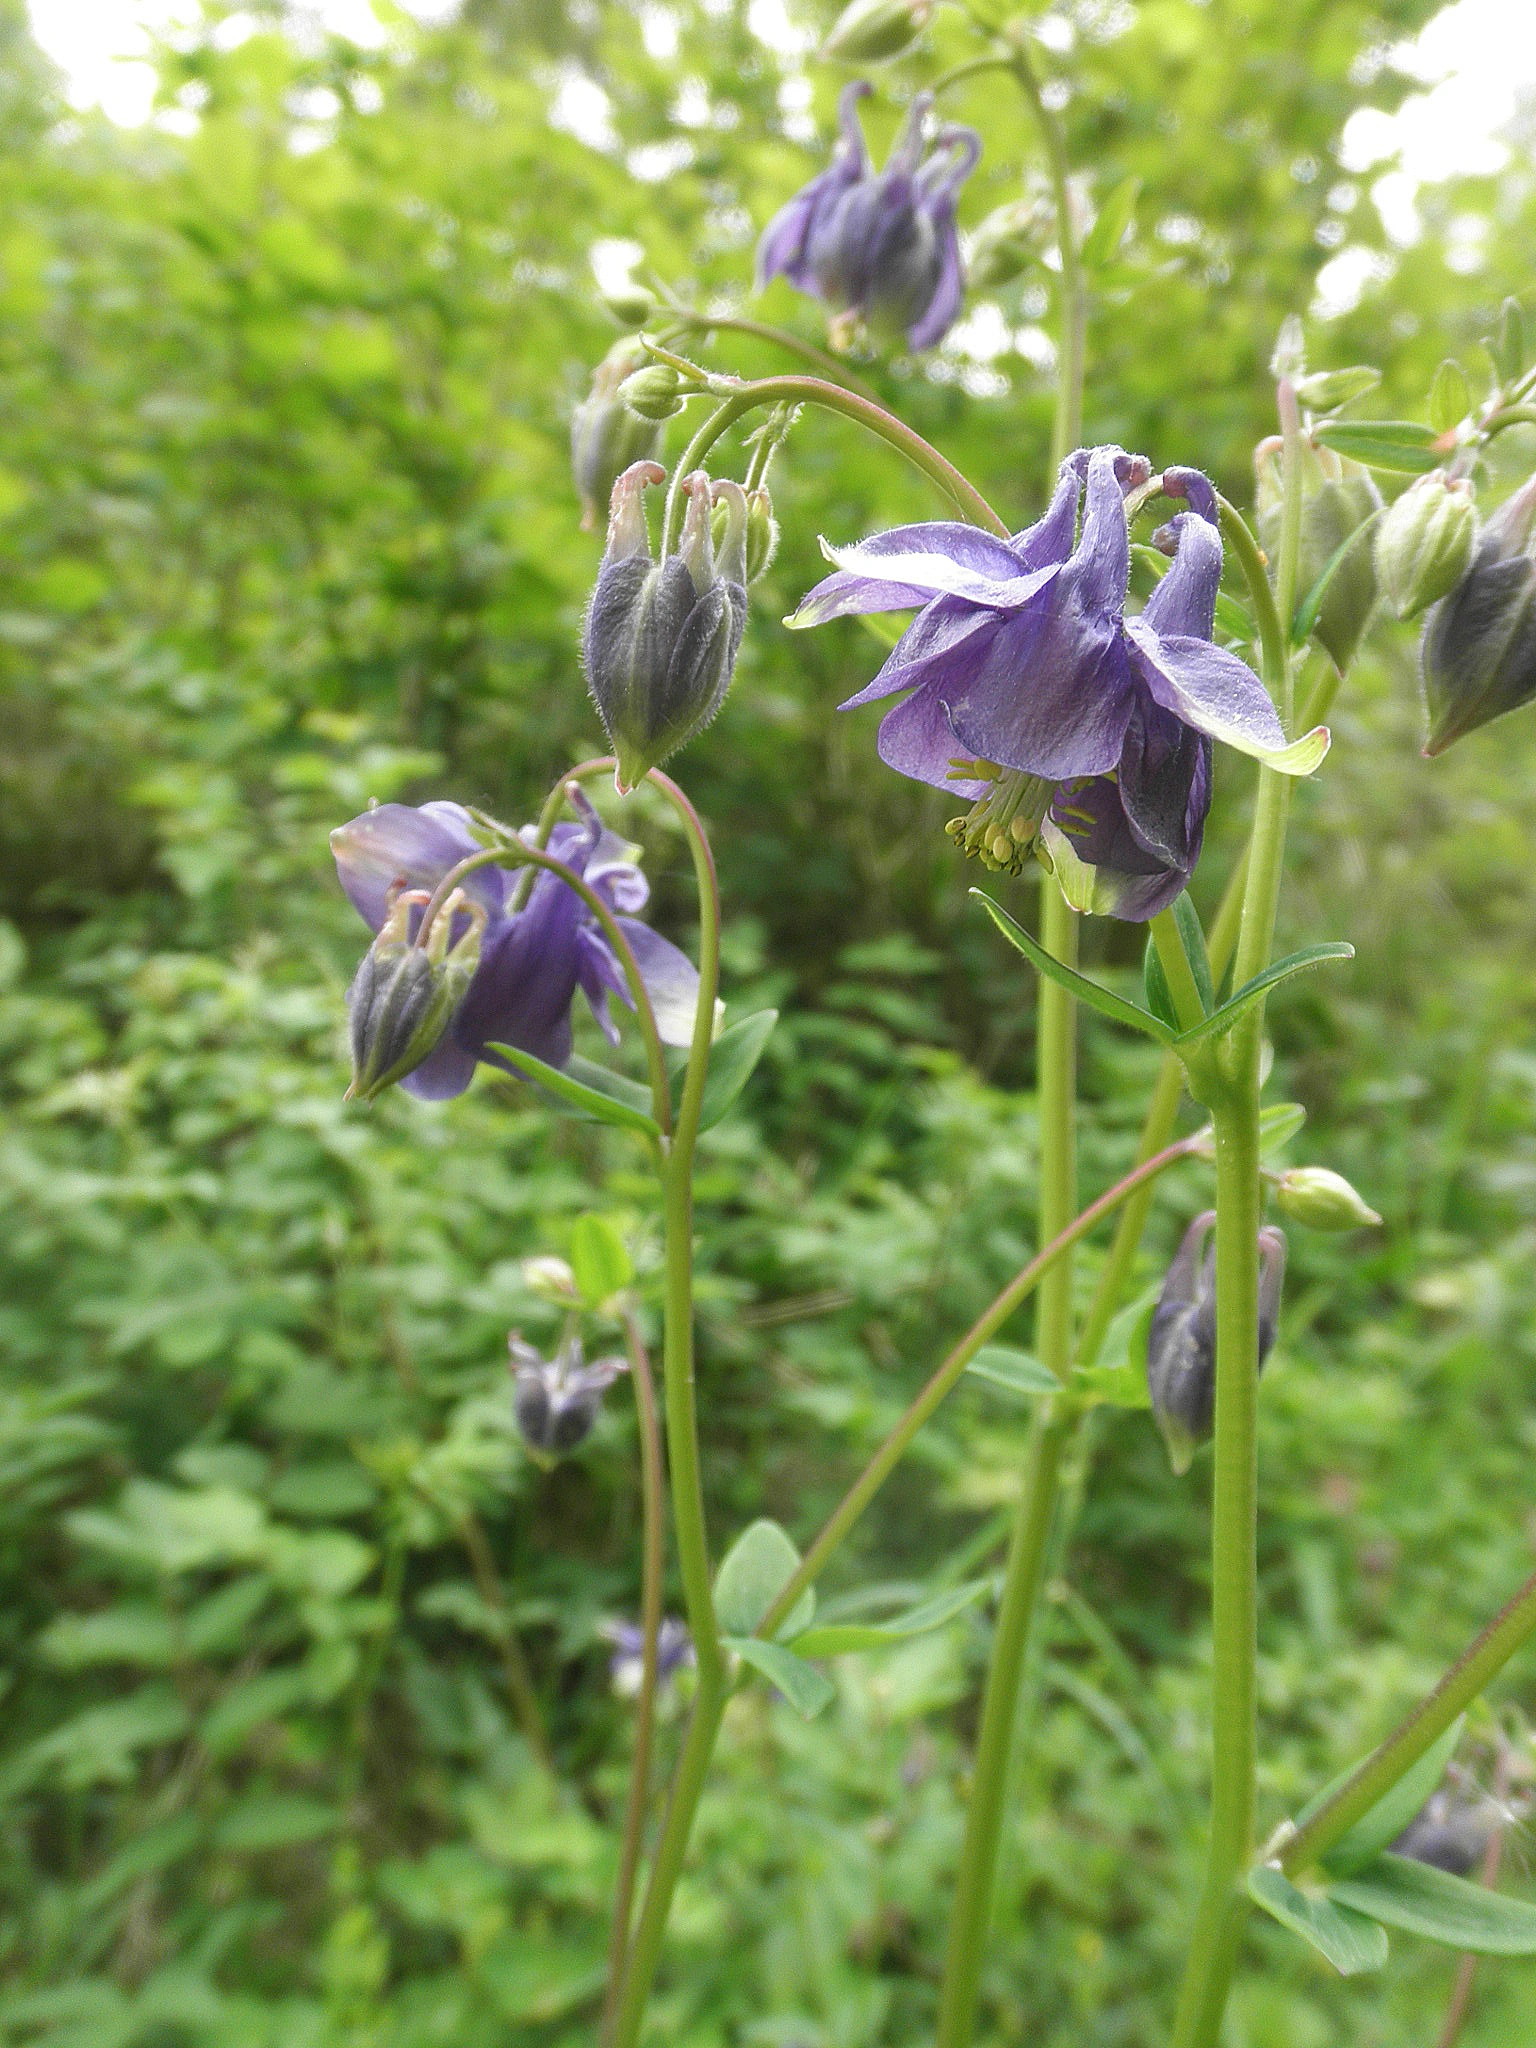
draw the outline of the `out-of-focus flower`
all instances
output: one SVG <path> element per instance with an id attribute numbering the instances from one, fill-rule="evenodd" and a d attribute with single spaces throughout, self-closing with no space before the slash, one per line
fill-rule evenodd
<path id="1" fill-rule="evenodd" d="M 678 550 L 654 561 L 644 503 L 645 488 L 666 481 L 660 465 L 642 461 L 624 472 L 613 488 L 606 549 L 586 618 L 584 655 L 589 688 L 616 755 L 619 786 L 629 788 L 706 726 L 718 712 L 729 687 L 746 619 L 748 505 L 741 485 L 726 480 L 713 484 L 702 469 L 683 480 L 688 503 Z M 726 517 L 718 555 L 712 539 L 711 509 L 722 505 Z"/>
<path id="2" fill-rule="evenodd" d="M 569 885 L 549 871 L 538 871 L 523 908 L 511 908 L 522 869 L 487 865 L 464 874 L 460 909 L 448 919 L 454 942 L 483 914 L 478 963 L 466 990 L 430 1053 L 402 1081 L 408 1091 L 426 1099 L 452 1098 L 468 1087 L 478 1060 L 512 1070 L 488 1047 L 504 1042 L 553 1066 L 563 1066 L 572 1050 L 571 1006 L 580 988 L 600 1025 L 615 1043 L 619 1032 L 607 1006 L 609 993 L 631 1002 L 623 971 L 592 911 Z M 376 932 L 409 892 L 413 927 L 432 892 L 464 859 L 482 850 L 465 809 L 451 802 L 432 802 L 418 808 L 392 803 L 372 809 L 330 834 L 339 877 L 355 909 Z M 634 916 L 647 901 L 648 887 L 626 844 L 604 828 L 594 809 L 577 794 L 583 822 L 556 824 L 546 850 L 590 885 L 612 911 L 629 944 L 654 1008 L 660 1033 L 669 1044 L 691 1042 L 698 973 L 686 956 Z"/>
<path id="3" fill-rule="evenodd" d="M 1204 1212 L 1190 1224 L 1171 1264 L 1152 1318 L 1147 1339 L 1147 1376 L 1152 1408 L 1177 1474 L 1187 1471 L 1196 1448 L 1211 1437 L 1214 1419 L 1216 1359 L 1216 1249 L 1212 1236 L 1216 1220 L 1215 1211 Z M 1258 1363 L 1261 1371 L 1277 1333 L 1287 1240 L 1280 1230 L 1268 1226 L 1259 1231 Z"/>
<path id="4" fill-rule="evenodd" d="M 595 528 L 617 478 L 636 461 L 656 459 L 663 439 L 663 425 L 642 417 L 618 395 L 621 384 L 651 359 L 636 337 L 627 337 L 614 344 L 593 373 L 591 390 L 572 415 L 571 447 L 573 475 L 583 510 L 582 527 L 587 530 Z"/>
<path id="5" fill-rule="evenodd" d="M 1509 1818 L 1496 1800 L 1485 1796 L 1468 1798 L 1444 1786 L 1437 1790 L 1403 1831 L 1388 1845 L 1391 1852 L 1432 1866 L 1456 1876 L 1466 1876 L 1479 1862 L 1488 1843 Z"/>
<path id="6" fill-rule="evenodd" d="M 918 94 L 882 172 L 872 169 L 858 116 L 858 102 L 873 90 L 865 81 L 846 85 L 839 99 L 840 139 L 829 168 L 788 201 L 765 229 L 756 252 L 759 285 L 782 273 L 795 288 L 819 298 L 849 323 L 861 320 L 878 332 L 903 332 L 911 349 L 926 349 L 940 340 L 960 311 L 963 278 L 955 211 L 957 194 L 982 154 L 978 135 L 966 127 L 942 126 L 925 156 L 922 132 L 933 96 Z"/>
<path id="7" fill-rule="evenodd" d="M 621 1697 L 634 1698 L 638 1693 L 642 1682 L 644 1635 L 641 1625 L 625 1620 L 616 1620 L 602 1624 L 600 1632 L 611 1645 L 610 1676 L 614 1691 Z M 695 1651 L 686 1625 L 681 1619 L 666 1617 L 661 1622 L 658 1633 L 657 1654 L 658 1685 L 662 1685 L 679 1671 L 695 1664 Z"/>
<path id="8" fill-rule="evenodd" d="M 1125 496 L 1151 480 L 1147 459 L 1107 447 L 1077 453 L 1064 462 L 1052 504 L 1038 524 L 1007 542 L 967 525 L 933 522 L 893 530 L 851 549 L 823 549 L 838 568 L 804 599 L 791 624 L 804 628 L 838 616 L 922 607 L 872 683 L 845 703 L 846 709 L 908 690 L 880 724 L 878 752 L 897 771 L 972 800 L 972 809 L 949 824 L 951 837 L 990 866 L 1017 872 L 1032 854 L 1054 869 L 1073 907 L 1145 921 L 1178 896 L 1198 859 L 1210 797 L 1211 739 L 1219 739 L 1288 773 L 1309 773 L 1327 748 L 1325 728 L 1290 744 L 1259 678 L 1211 639 L 1222 555 L 1213 491 L 1198 471 L 1167 470 L 1161 488 L 1191 505 L 1169 524 L 1174 560 L 1139 617 L 1125 617 L 1130 555 Z M 1076 518 L 1087 486 L 1080 537 Z"/>
<path id="9" fill-rule="evenodd" d="M 1377 573 L 1386 600 L 1400 619 L 1408 620 L 1456 588 L 1470 564 L 1477 531 L 1477 518 L 1470 485 L 1437 471 L 1416 480 L 1384 514 L 1376 532 L 1375 555 Z"/>
<path id="10" fill-rule="evenodd" d="M 1536 516 L 1536 477 L 1532 477 L 1487 520 L 1461 583 L 1428 613 L 1421 645 L 1421 671 L 1428 721 L 1425 753 L 1436 756 L 1467 733 L 1536 697 L 1536 562 L 1530 545 Z"/>
<path id="11" fill-rule="evenodd" d="M 586 1363 L 581 1338 L 573 1334 L 561 1343 L 552 1359 L 547 1360 L 515 1330 L 508 1338 L 514 1380 L 513 1407 L 518 1430 L 531 1449 L 543 1457 L 558 1457 L 574 1449 L 588 1436 L 596 1420 L 605 1390 L 629 1368 L 623 1355 L 608 1356 Z"/>
<path id="12" fill-rule="evenodd" d="M 937 0 L 850 0 L 824 41 L 820 54 L 823 58 L 850 64 L 879 63 L 900 55 L 910 48 L 934 14 Z"/>

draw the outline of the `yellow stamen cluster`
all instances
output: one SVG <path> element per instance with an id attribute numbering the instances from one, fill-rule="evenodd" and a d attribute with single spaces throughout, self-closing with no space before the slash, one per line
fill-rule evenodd
<path id="1" fill-rule="evenodd" d="M 1040 836 L 1041 824 L 1055 788 L 1050 781 L 983 760 L 952 758 L 949 773 L 956 781 L 986 781 L 993 786 L 974 802 L 969 812 L 948 821 L 945 832 L 969 858 L 978 858 L 989 871 L 1019 875 L 1032 858 L 1050 871 L 1053 864 Z"/>

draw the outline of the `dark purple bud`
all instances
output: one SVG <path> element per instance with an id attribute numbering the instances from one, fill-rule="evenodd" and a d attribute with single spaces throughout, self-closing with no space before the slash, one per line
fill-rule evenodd
<path id="1" fill-rule="evenodd" d="M 421 1066 L 437 1045 L 466 996 L 478 968 L 487 916 L 484 907 L 455 888 L 427 926 L 410 936 L 411 913 L 429 903 L 429 892 L 396 886 L 390 891 L 385 921 L 359 967 L 347 995 L 354 1075 L 345 1095 L 368 1101 Z M 452 927 L 467 918 L 455 939 Z"/>
<path id="2" fill-rule="evenodd" d="M 1496 1801 L 1487 1797 L 1465 1798 L 1445 1786 L 1436 1791 L 1405 1829 L 1388 1846 L 1392 1853 L 1416 1860 L 1456 1876 L 1465 1876 L 1477 1866 L 1490 1840 L 1504 1824 L 1507 1817 Z"/>
<path id="3" fill-rule="evenodd" d="M 642 461 L 626 471 L 613 488 L 607 546 L 587 616 L 583 648 L 589 687 L 616 756 L 619 787 L 629 788 L 706 726 L 718 712 L 729 687 L 746 617 L 748 507 L 742 488 L 733 482 L 712 483 L 702 470 L 683 480 L 688 503 L 678 550 L 654 561 L 642 493 L 666 478 L 659 465 Z M 725 518 L 718 556 L 710 533 L 713 504 L 724 506 Z"/>
<path id="4" fill-rule="evenodd" d="M 1148 1330 L 1147 1371 L 1151 1404 L 1177 1475 L 1187 1471 L 1196 1448 L 1211 1437 L 1214 1423 L 1216 1351 L 1216 1296 L 1215 1211 L 1204 1212 L 1191 1223 L 1172 1261 Z M 1258 1358 L 1260 1371 L 1273 1345 L 1277 1330 L 1286 1252 L 1285 1237 L 1277 1228 L 1267 1227 L 1259 1231 Z"/>
<path id="5" fill-rule="evenodd" d="M 1421 648 L 1421 671 L 1428 721 L 1425 753 L 1435 756 L 1469 732 L 1536 697 L 1536 564 L 1530 544 L 1536 516 L 1536 480 L 1534 476 L 1493 514 L 1477 539 L 1469 568 L 1458 587 L 1429 610 Z"/>
<path id="6" fill-rule="evenodd" d="M 572 418 L 571 443 L 573 474 L 583 509 L 582 528 L 594 529 L 618 477 L 635 462 L 656 457 L 663 439 L 662 425 L 641 417 L 619 397 L 619 388 L 627 378 L 651 359 L 639 341 L 631 336 L 615 344 L 594 371 L 591 392 L 576 408 Z"/>
<path id="7" fill-rule="evenodd" d="M 508 1339 L 514 1379 L 514 1415 L 519 1431 L 528 1447 L 541 1458 L 556 1458 L 572 1451 L 589 1435 L 597 1417 L 604 1392 L 628 1367 L 622 1356 L 604 1357 L 586 1365 L 580 1337 L 570 1336 L 560 1346 L 552 1360 L 546 1360 L 515 1331 Z"/>

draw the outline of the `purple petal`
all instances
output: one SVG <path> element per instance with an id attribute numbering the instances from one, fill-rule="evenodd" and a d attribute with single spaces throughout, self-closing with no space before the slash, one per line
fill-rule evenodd
<path id="1" fill-rule="evenodd" d="M 981 637 L 997 630 L 1000 616 L 951 598 L 939 598 L 925 608 L 906 630 L 872 682 L 838 706 L 842 711 L 885 698 L 899 690 L 914 688 L 929 680 L 952 680 L 958 685 L 964 674 L 961 664 L 974 659 Z"/>
<path id="2" fill-rule="evenodd" d="M 1064 561 L 1071 555 L 1076 535 L 1076 524 L 1087 461 L 1086 451 L 1079 451 L 1062 463 L 1050 505 L 1040 520 L 1014 538 L 1009 547 L 1026 572 Z"/>
<path id="3" fill-rule="evenodd" d="M 1054 862 L 1057 879 L 1071 906 L 1082 912 L 1117 916 L 1130 921 L 1146 921 L 1173 902 L 1186 885 L 1188 870 L 1164 863 L 1140 844 L 1125 817 L 1117 781 L 1101 776 L 1059 789 L 1043 825 L 1043 837 Z"/>
<path id="4" fill-rule="evenodd" d="M 1055 588 L 1046 588 L 1034 605 L 1001 621 L 958 688 L 948 696 L 949 715 L 963 752 L 1055 781 L 1106 773 L 1118 764 L 1135 698 L 1135 684 L 1120 645 L 1116 622 L 1083 612 L 1068 571 L 1062 570 Z"/>
<path id="5" fill-rule="evenodd" d="M 352 904 L 375 932 L 384 922 L 388 892 L 397 880 L 410 889 L 434 889 L 453 866 L 480 848 L 472 833 L 467 811 L 455 803 L 433 802 L 419 808 L 395 803 L 380 805 L 332 832 L 330 836 L 340 881 Z M 494 915 L 503 907 L 506 878 L 502 870 L 489 866 L 471 872 L 463 886 Z"/>
<path id="6" fill-rule="evenodd" d="M 1195 512 L 1179 513 L 1169 524 L 1177 538 L 1174 562 L 1151 594 L 1141 618 L 1159 634 L 1186 635 L 1209 639 L 1213 629 L 1216 598 L 1222 569 L 1223 551 L 1218 531 Z"/>
<path id="7" fill-rule="evenodd" d="M 1165 496 L 1185 499 L 1195 514 L 1213 526 L 1219 525 L 1219 517 L 1215 492 L 1208 478 L 1201 471 L 1177 465 L 1162 472 L 1162 486 Z"/>
<path id="8" fill-rule="evenodd" d="M 989 609 L 1012 610 L 1024 606 L 1045 583 L 1061 572 L 1056 564 L 1025 574 L 1005 542 L 979 534 L 973 527 L 940 525 L 904 530 L 922 535 L 930 544 L 904 548 L 887 545 L 896 535 L 883 535 L 851 548 L 839 549 L 822 540 L 822 551 L 844 576 L 863 586 L 884 586 L 889 594 L 882 601 L 874 587 L 868 594 L 874 601 L 839 602 L 836 610 L 829 610 L 823 596 L 836 579 L 828 578 L 806 599 L 790 623 L 798 627 L 857 610 L 900 610 L 940 595 L 952 595 Z M 988 539 L 996 554 L 989 559 L 968 545 L 971 540 Z M 1008 564 L 1001 575 L 994 566 L 999 556 Z M 988 564 L 977 570 L 968 563 L 979 558 Z"/>
<path id="9" fill-rule="evenodd" d="M 628 1002 L 627 984 L 621 968 L 600 929 L 589 924 L 578 931 L 578 980 L 596 1022 L 611 1044 L 618 1045 L 620 1034 L 608 1003 L 609 992 L 617 992 Z"/>
<path id="10" fill-rule="evenodd" d="M 1210 740 L 1153 704 L 1142 703 L 1131 721 L 1119 769 L 1119 799 L 1131 831 L 1151 856 L 1191 873 L 1199 854 L 1210 797 Z"/>
<path id="11" fill-rule="evenodd" d="M 447 1100 L 462 1094 L 471 1084 L 478 1061 L 476 1053 L 461 1046 L 449 1030 L 421 1064 L 402 1079 L 400 1085 L 409 1093 L 421 1100 Z"/>
<path id="12" fill-rule="evenodd" d="M 937 687 L 922 688 L 887 713 L 879 729 L 877 745 L 880 758 L 899 773 L 952 793 L 959 800 L 970 803 L 983 794 L 990 784 L 970 778 L 956 779 L 950 763 L 965 752 L 956 738 Z"/>
<path id="13" fill-rule="evenodd" d="M 908 345 L 915 351 L 924 350 L 939 342 L 960 312 L 963 295 L 963 274 L 953 206 L 947 199 L 933 209 L 932 220 L 940 252 L 940 260 L 934 292 L 923 314 L 907 330 Z"/>
<path id="14" fill-rule="evenodd" d="M 1071 559 L 1071 569 L 1080 593 L 1078 601 L 1084 611 L 1119 617 L 1123 613 L 1129 577 L 1129 535 L 1119 472 L 1127 460 L 1118 448 L 1104 447 L 1092 450 L 1088 467 L 1082 535 Z"/>
<path id="15" fill-rule="evenodd" d="M 841 135 L 830 166 L 793 196 L 770 221 L 758 243 L 756 271 L 759 290 L 775 275 L 783 274 L 796 288 L 817 296 L 820 290 L 809 253 L 812 241 L 846 193 L 870 176 L 871 168 L 857 114 L 857 102 L 873 89 L 864 81 L 854 81 L 844 88 L 839 98 L 838 118 Z"/>
<path id="16" fill-rule="evenodd" d="M 578 933 L 589 914 L 569 886 L 542 872 L 522 912 L 491 927 L 483 943 L 479 968 L 447 1035 L 461 1048 L 483 1058 L 488 1042 L 506 1042 L 552 1065 L 563 1065 L 571 1050 L 570 1008 L 577 988 L 581 958 Z"/>
<path id="17" fill-rule="evenodd" d="M 1136 670 L 1155 701 L 1189 726 L 1286 773 L 1309 774 L 1327 749 L 1327 729 L 1320 728 L 1288 745 L 1278 717 L 1261 681 L 1236 656 L 1201 638 L 1184 635 L 1161 635 L 1148 628 L 1144 619 L 1127 621 L 1126 629 Z"/>
<path id="18" fill-rule="evenodd" d="M 659 1034 L 665 1043 L 681 1046 L 691 1043 L 698 1001 L 698 972 L 688 956 L 645 924 L 623 916 L 616 920 L 630 944 L 655 1015 Z M 629 996 L 627 982 L 617 991 L 627 1003 Z"/>

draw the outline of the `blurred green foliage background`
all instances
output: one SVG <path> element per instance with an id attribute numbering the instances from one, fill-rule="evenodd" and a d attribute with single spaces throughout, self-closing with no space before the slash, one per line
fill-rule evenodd
<path id="1" fill-rule="evenodd" d="M 1 2039 L 56 2048 L 571 2048 L 590 2039 L 630 1733 L 597 1627 L 636 1603 L 638 1476 L 624 1389 L 579 1457 L 544 1474 L 511 1434 L 505 1333 L 554 1334 L 520 1269 L 595 1205 L 629 1232 L 652 1297 L 658 1235 L 650 1187 L 626 1146 L 489 1079 L 457 1104 L 346 1107 L 342 997 L 363 937 L 332 879 L 324 832 L 374 798 L 452 795 L 518 819 L 597 737 L 575 651 L 599 541 L 579 532 L 565 449 L 569 411 L 614 332 L 594 297 L 592 247 L 614 237 L 701 303 L 745 297 L 755 230 L 816 163 L 839 78 L 759 36 L 741 0 L 626 7 L 467 0 L 461 19 L 361 50 L 268 12 L 209 21 L 162 53 L 164 119 L 132 132 L 73 114 L 11 0 L 0 6 L 0 1324 Z M 1409 634 L 1382 627 L 1336 712 L 1334 756 L 1299 801 L 1281 944 L 1347 937 L 1359 957 L 1276 1002 L 1277 1091 L 1311 1111 L 1292 1156 L 1344 1170 L 1388 1220 L 1371 1238 L 1294 1238 L 1287 1316 L 1263 1396 L 1262 1826 L 1374 1739 L 1531 1566 L 1536 1134 L 1532 727 L 1528 716 L 1421 761 Z M 755 604 L 732 700 L 680 767 L 715 836 L 728 910 L 726 996 L 786 1016 L 739 1110 L 706 1141 L 701 1187 L 700 1395 L 716 1545 L 761 1512 L 806 1538 L 954 1332 L 1023 1258 L 1034 1234 L 1031 981 L 967 903 L 937 798 L 878 769 L 870 714 L 833 716 L 873 655 L 854 625 L 791 639 L 777 623 L 817 572 L 817 537 L 930 512 L 922 484 L 840 424 L 810 421 L 774 474 L 785 545 Z M 1074 158 L 1097 182 L 1142 178 L 1140 225 L 1091 324 L 1090 435 L 1210 469 L 1245 503 L 1273 336 L 1337 244 L 1387 249 L 1370 199 L 1337 160 L 1346 117 L 1407 89 L 1389 54 L 1431 0 L 1081 0 L 1056 12 Z M 1107 1410 L 1088 1443 L 1032 1693 L 985 1993 L 986 2042 L 1135 2048 L 1161 2040 L 1203 1826 L 1207 1464 L 1175 1482 L 1145 1415 Z M 837 1706 L 808 1728 L 759 1686 L 736 1699 L 678 1907 L 651 2038 L 686 2048 L 866 2048 L 922 2042 L 930 2022 L 987 1619 L 977 1611 L 897 1654 L 836 1664 Z M 1502 178 L 1427 191 L 1423 238 L 1382 263 L 1354 312 L 1310 328 L 1314 364 L 1380 363 L 1384 412 L 1415 411 L 1443 354 L 1479 373 L 1478 335 L 1532 273 L 1536 188 L 1527 151 Z M 995 1388 L 965 1386 L 926 1435 L 824 1592 L 953 1578 L 988 1565 L 1016 1480 L 1026 1416 Z M 1031 341 L 1049 279 L 1034 271 L 1000 295 L 1001 352 L 866 373 L 1020 525 L 1043 501 L 1052 386 Z M 1233 2048 L 1430 2043 L 1454 1961 L 1401 1938 L 1387 1977 L 1342 1984 L 1265 1922 L 1229 2022 Z M 1093 1194 L 1126 1165 L 1152 1068 L 1139 1046 L 1085 1018 L 1083 1184 Z M 1041 171 L 1008 85 L 980 80 L 954 100 L 988 137 L 967 223 Z M 1486 1964 L 1465 2042 L 1505 2048 L 1536 2033 L 1536 1967 Z M 1249 771 L 1227 756 L 1197 899 L 1213 904 L 1246 814 Z M 657 922 L 690 937 L 685 850 L 646 813 Z M 1163 1183 L 1144 1260 L 1147 1282 L 1209 1189 L 1194 1164 Z M 512 1706 L 516 1659 L 530 1667 L 555 1770 L 543 1769 Z M 587 80 L 608 95 L 602 147 L 551 121 Z M 909 83 L 964 52 L 964 31 L 942 14 Z M 1132 971 L 1134 934 L 1092 927 L 1097 971 Z M 1504 1712 L 1536 1704 L 1530 1657 L 1499 1688 Z M 710 360 L 765 371 L 773 353 L 735 342 Z M 781 284 L 764 315 L 818 330 Z M 793 0 L 805 46 L 831 18 Z"/>

